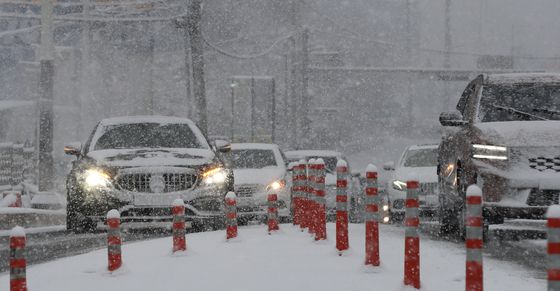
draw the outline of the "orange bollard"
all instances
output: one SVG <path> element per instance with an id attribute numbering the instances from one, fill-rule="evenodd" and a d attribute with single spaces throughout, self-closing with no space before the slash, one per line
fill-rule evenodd
<path id="1" fill-rule="evenodd" d="M 308 192 L 308 210 L 307 214 L 308 224 L 308 231 L 310 234 L 314 234 L 316 229 L 316 203 L 315 198 L 316 184 L 315 180 L 316 180 L 316 159 L 310 159 L 308 163 L 308 178 L 307 182 L 308 182 L 307 186 Z"/>
<path id="2" fill-rule="evenodd" d="M 336 248 L 339 252 L 340 256 L 342 251 L 349 249 L 348 224 L 348 208 L 347 185 L 347 180 L 348 170 L 347 163 L 343 160 L 339 160 L 336 167 L 337 173 L 337 185 L 336 208 Z"/>
<path id="3" fill-rule="evenodd" d="M 483 265 L 482 258 L 483 234 L 482 199 L 482 192 L 480 188 L 475 185 L 472 185 L 467 188 L 466 199 L 466 215 L 465 219 L 466 231 L 466 246 L 467 250 L 466 267 L 466 291 L 483 291 Z"/>
<path id="4" fill-rule="evenodd" d="M 26 274 L 26 264 L 25 253 L 26 237 L 25 230 L 21 227 L 14 227 L 10 234 L 10 258 L 9 262 L 10 266 L 10 291 L 27 291 Z"/>
<path id="5" fill-rule="evenodd" d="M 278 219 L 278 213 L 277 196 L 278 195 L 270 193 L 272 194 L 268 194 L 268 233 L 270 234 L 274 231 L 275 231 L 279 230 Z"/>
<path id="6" fill-rule="evenodd" d="M 122 243 L 120 231 L 120 214 L 117 210 L 113 209 L 108 212 L 107 217 L 107 224 L 108 228 L 107 232 L 108 254 L 108 270 L 112 272 L 118 269 L 122 266 L 122 260 L 121 245 Z"/>
<path id="7" fill-rule="evenodd" d="M 231 239 L 237 237 L 237 215 L 236 200 L 236 196 L 234 192 L 228 192 L 225 197 L 226 227 L 226 239 Z"/>
<path id="8" fill-rule="evenodd" d="M 405 233 L 405 247 L 404 284 L 407 285 L 412 286 L 417 289 L 420 289 L 420 241 L 418 233 L 419 221 L 418 211 L 419 203 L 418 199 L 419 183 L 416 178 L 410 178 L 407 182 L 407 194 L 406 205 L 405 224 L 406 228 Z"/>
<path id="9" fill-rule="evenodd" d="M 366 242 L 366 254 L 365 265 L 378 266 L 380 265 L 379 247 L 379 224 L 378 201 L 378 175 L 377 168 L 373 165 L 370 164 L 366 169 L 366 180 L 365 199 L 366 207 L 364 215 L 365 220 Z"/>
<path id="10" fill-rule="evenodd" d="M 316 162 L 315 193 L 315 208 L 316 206 L 315 215 L 315 240 L 327 240 L 326 218 L 325 177 L 325 164 L 323 159 L 319 158 Z"/>
<path id="11" fill-rule="evenodd" d="M 178 251 L 186 251 L 186 239 L 185 234 L 186 236 L 185 223 L 185 207 L 183 199 L 177 199 L 173 202 L 172 206 L 173 222 L 172 226 L 173 240 L 173 247 L 172 252 L 174 253 Z"/>

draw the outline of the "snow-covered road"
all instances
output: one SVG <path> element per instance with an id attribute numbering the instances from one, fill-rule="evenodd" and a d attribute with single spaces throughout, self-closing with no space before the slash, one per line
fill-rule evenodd
<path id="1" fill-rule="evenodd" d="M 381 226 L 381 252 L 382 266 L 374 269 L 363 267 L 364 250 L 364 228 L 361 224 L 350 225 L 350 236 L 351 250 L 341 258 L 334 249 L 334 224 L 328 224 L 330 239 L 316 244 L 308 235 L 289 225 L 281 225 L 281 231 L 271 236 L 266 234 L 265 226 L 252 226 L 240 228 L 240 237 L 234 241 L 226 242 L 222 231 L 192 234 L 187 235 L 188 251 L 183 255 L 170 255 L 171 239 L 167 238 L 123 245 L 124 268 L 111 275 L 105 270 L 106 250 L 101 250 L 90 253 L 30 267 L 28 271 L 28 284 L 31 290 L 39 291 L 84 290 L 173 290 L 177 288 L 200 291 L 207 290 L 323 290 L 403 290 L 402 280 L 403 266 L 403 228 L 385 225 Z M 465 251 L 455 243 L 426 240 L 421 241 L 421 266 L 422 290 L 443 291 L 464 289 L 464 273 Z M 533 278 L 532 271 L 509 263 L 485 257 L 485 287 L 489 290 L 545 290 L 546 281 Z M 0 286 L 8 286 L 9 274 L 3 273 L 0 277 Z"/>

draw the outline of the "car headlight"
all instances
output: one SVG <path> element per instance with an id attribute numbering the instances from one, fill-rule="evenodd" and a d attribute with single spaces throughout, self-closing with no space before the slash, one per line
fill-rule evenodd
<path id="1" fill-rule="evenodd" d="M 397 190 L 402 191 L 406 190 L 407 183 L 403 181 L 398 180 L 394 180 L 393 179 L 392 184 L 393 189 Z"/>
<path id="2" fill-rule="evenodd" d="M 227 174 L 224 168 L 220 167 L 216 168 L 214 168 L 203 173 L 203 182 L 208 185 L 215 184 L 220 184 L 225 182 L 227 178 Z"/>
<path id="3" fill-rule="evenodd" d="M 95 188 L 99 187 L 102 188 L 107 187 L 111 184 L 110 177 L 109 175 L 97 169 L 90 169 L 85 171 L 84 176 L 84 180 L 87 187 L 91 188 Z"/>
<path id="4" fill-rule="evenodd" d="M 389 209 L 389 205 L 385 204 L 384 206 L 383 204 L 383 211 L 388 211 Z"/>
<path id="5" fill-rule="evenodd" d="M 488 145 L 478 144 L 472 144 L 472 157 L 478 159 L 501 160 L 508 160 L 508 154 L 507 147 L 503 146 Z"/>
<path id="6" fill-rule="evenodd" d="M 285 180 L 281 179 L 273 182 L 268 185 L 266 189 L 268 191 L 274 190 L 278 190 L 283 189 L 286 185 L 286 184 Z"/>

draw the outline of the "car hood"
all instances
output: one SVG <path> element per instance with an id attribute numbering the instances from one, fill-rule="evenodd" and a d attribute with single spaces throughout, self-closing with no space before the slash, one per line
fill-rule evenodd
<path id="1" fill-rule="evenodd" d="M 171 148 L 169 149 L 121 149 L 99 150 L 88 152 L 87 157 L 95 160 L 98 164 L 115 167 L 132 167 L 155 166 L 197 166 L 210 163 L 213 159 L 215 155 L 210 149 L 185 149 Z"/>
<path id="2" fill-rule="evenodd" d="M 268 185 L 269 184 L 284 177 L 285 175 L 285 170 L 281 168 L 275 167 L 270 168 L 256 169 L 233 169 L 234 177 L 234 181 L 235 185 L 252 184 Z"/>
<path id="3" fill-rule="evenodd" d="M 414 173 L 421 183 L 434 183 L 438 181 L 437 175 L 437 171 L 436 167 L 398 167 L 395 171 L 393 178 L 399 180 L 406 182 L 410 174 Z"/>
<path id="4" fill-rule="evenodd" d="M 560 146 L 560 121 L 512 121 L 508 122 L 494 122 L 480 123 L 475 125 L 478 134 L 483 141 L 498 145 L 502 145 L 514 147 L 537 146 Z"/>

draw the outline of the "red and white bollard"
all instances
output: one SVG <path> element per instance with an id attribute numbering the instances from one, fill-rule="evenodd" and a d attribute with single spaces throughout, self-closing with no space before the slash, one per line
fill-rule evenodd
<path id="1" fill-rule="evenodd" d="M 315 194 L 316 212 L 315 218 L 316 223 L 315 234 L 315 240 L 327 240 L 326 219 L 326 209 L 325 176 L 326 175 L 325 168 L 325 164 L 323 159 L 319 158 L 316 162 L 316 174 L 315 183 L 316 187 Z"/>
<path id="2" fill-rule="evenodd" d="M 349 249 L 348 224 L 348 205 L 347 188 L 348 170 L 347 163 L 343 160 L 338 160 L 336 168 L 337 174 L 337 182 L 336 211 L 336 249 L 339 251 L 339 255 L 341 255 L 343 251 Z"/>
<path id="3" fill-rule="evenodd" d="M 378 199 L 378 173 L 377 169 L 373 164 L 369 164 L 366 169 L 366 178 L 365 201 L 366 204 L 364 216 L 365 220 L 366 242 L 365 246 L 366 248 L 366 252 L 365 265 L 378 266 L 380 265 L 379 245 L 379 222 Z"/>
<path id="4" fill-rule="evenodd" d="M 299 163 L 301 167 L 301 197 L 300 208 L 301 206 L 300 213 L 301 217 L 300 218 L 300 227 L 302 231 L 306 228 L 310 227 L 309 217 L 310 209 L 309 211 L 310 203 L 309 201 L 310 197 L 309 183 L 308 176 L 308 164 L 303 158 Z"/>
<path id="5" fill-rule="evenodd" d="M 302 205 L 303 201 L 303 193 L 302 193 L 305 189 L 305 179 L 307 179 L 303 172 L 304 168 L 303 164 L 299 162 L 293 164 L 292 169 L 292 196 L 293 218 L 293 225 L 302 225 L 302 219 L 303 215 L 302 211 L 303 209 Z"/>
<path id="6" fill-rule="evenodd" d="M 483 263 L 482 259 L 483 237 L 483 231 L 482 202 L 482 191 L 477 185 L 472 185 L 467 188 L 466 199 L 466 215 L 465 219 L 466 233 L 466 291 L 483 291 Z"/>
<path id="7" fill-rule="evenodd" d="M 18 226 L 13 228 L 10 235 L 10 258 L 9 262 L 10 266 L 10 291 L 27 291 L 26 272 L 26 264 L 25 253 L 26 237 L 25 230 L 21 227 Z"/>
<path id="8" fill-rule="evenodd" d="M 112 272 L 118 269 L 122 266 L 122 260 L 121 245 L 122 243 L 120 229 L 120 214 L 117 210 L 113 209 L 107 213 L 107 224 L 108 228 L 107 232 L 108 254 L 108 270 Z"/>
<path id="9" fill-rule="evenodd" d="M 547 216 L 548 238 L 547 248 L 548 258 L 547 266 L 548 280 L 548 291 L 560 291 L 560 205 L 554 205 L 549 207 L 546 216 Z"/>
<path id="10" fill-rule="evenodd" d="M 418 195 L 419 191 L 419 180 L 415 177 L 411 177 L 407 182 L 407 194 L 405 220 L 405 251 L 404 274 L 404 284 L 411 286 L 417 289 L 420 289 L 420 242 L 418 233 L 419 221 L 419 215 L 418 211 L 419 205 Z"/>
<path id="11" fill-rule="evenodd" d="M 177 199 L 173 202 L 172 207 L 173 222 L 172 226 L 173 242 L 173 247 L 172 252 L 174 253 L 178 251 L 186 251 L 187 247 L 186 246 L 186 236 L 185 238 L 186 233 L 185 222 L 185 205 L 183 199 Z"/>
<path id="12" fill-rule="evenodd" d="M 270 234 L 275 231 L 279 230 L 278 217 L 278 201 L 277 194 L 270 193 L 269 195 L 268 193 L 268 212 L 267 210 L 268 218 L 268 233 Z"/>
<path id="13" fill-rule="evenodd" d="M 237 215 L 236 196 L 234 192 L 228 192 L 225 197 L 225 201 L 226 231 L 226 239 L 231 239 L 237 237 Z"/>
<path id="14" fill-rule="evenodd" d="M 308 224 L 308 231 L 311 235 L 315 233 L 316 225 L 316 203 L 315 199 L 316 181 L 315 183 L 316 175 L 316 160 L 311 158 L 308 162 L 307 191 L 308 189 L 308 210 L 307 214 Z"/>

